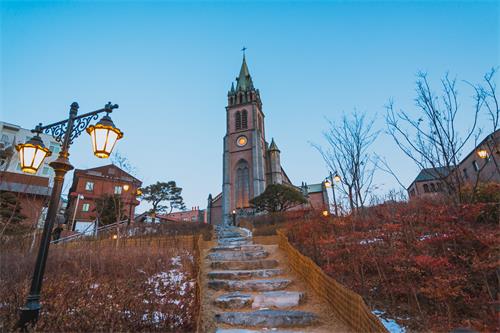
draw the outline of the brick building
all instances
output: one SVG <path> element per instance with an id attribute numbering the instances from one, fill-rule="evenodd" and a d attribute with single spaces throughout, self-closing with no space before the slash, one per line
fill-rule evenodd
<path id="1" fill-rule="evenodd" d="M 226 108 L 226 134 L 223 141 L 223 180 L 222 193 L 213 197 L 209 196 L 207 213 L 209 223 L 218 224 L 224 222 L 231 223 L 231 212 L 234 210 L 243 215 L 251 211 L 249 201 L 262 193 L 268 184 L 286 184 L 293 186 L 291 181 L 285 172 L 281 164 L 281 152 L 273 138 L 269 144 L 266 140 L 264 116 L 259 90 L 254 87 L 253 81 L 248 69 L 245 57 L 244 56 L 239 75 L 236 79 L 236 85 L 232 84 L 227 96 L 228 104 Z M 328 205 L 328 199 L 327 192 L 322 190 L 315 191 L 322 184 L 310 185 L 312 189 L 309 193 L 305 193 L 315 208 L 325 209 Z M 295 187 L 300 190 L 300 186 Z"/>
<path id="2" fill-rule="evenodd" d="M 38 227 L 43 226 L 44 213 L 44 209 L 48 204 L 50 197 L 51 189 L 49 186 L 49 178 L 12 172 L 0 171 L 0 191 L 11 192 L 18 198 L 21 210 L 21 214 L 27 217 L 20 223 L 28 227 Z"/>
<path id="3" fill-rule="evenodd" d="M 448 169 L 443 167 L 437 168 L 429 168 L 421 170 L 415 179 L 410 185 L 407 190 L 410 198 L 437 195 L 446 188 L 443 179 L 448 179 L 452 177 L 459 180 L 462 184 L 468 184 L 473 186 L 477 183 L 484 182 L 500 182 L 500 130 L 497 130 L 490 134 L 484 139 L 471 151 L 467 155 L 458 165 L 452 169 Z"/>
<path id="4" fill-rule="evenodd" d="M 135 213 L 135 209 L 139 202 L 136 198 L 136 190 L 141 187 L 142 182 L 113 164 L 84 170 L 76 169 L 74 173 L 72 186 L 69 191 L 68 200 L 67 219 L 71 230 L 81 231 L 93 224 L 97 215 L 95 211 L 96 204 L 95 201 L 105 195 L 119 195 L 124 206 L 125 215 L 134 219 Z"/>

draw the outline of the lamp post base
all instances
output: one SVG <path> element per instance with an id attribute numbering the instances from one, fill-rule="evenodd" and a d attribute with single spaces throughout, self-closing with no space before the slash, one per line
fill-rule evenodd
<path id="1" fill-rule="evenodd" d="M 26 306 L 20 308 L 20 318 L 17 326 L 23 331 L 26 331 L 29 325 L 35 325 L 38 319 L 40 310 L 41 309 L 41 305 L 39 301 L 39 297 L 31 297 L 34 299 L 28 300 Z"/>

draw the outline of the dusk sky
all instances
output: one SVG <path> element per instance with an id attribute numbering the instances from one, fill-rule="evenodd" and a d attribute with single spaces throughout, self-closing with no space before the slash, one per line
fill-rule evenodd
<path id="1" fill-rule="evenodd" d="M 414 110 L 416 72 L 426 70 L 437 91 L 439 80 L 447 71 L 457 79 L 462 109 L 460 123 L 465 130 L 472 119 L 472 89 L 461 80 L 477 83 L 489 69 L 499 66 L 500 6 L 498 1 L 420 2 L 387 1 L 255 2 L 230 1 L 212 2 L 122 1 L 83 2 L 1 1 L 1 59 L 0 120 L 31 128 L 39 122 L 46 124 L 66 118 L 71 102 L 78 101 L 81 113 L 101 108 L 108 100 L 121 106 L 112 114 L 113 122 L 126 134 L 115 148 L 137 168 L 137 176 L 147 185 L 157 181 L 175 180 L 182 187 L 186 205 L 205 207 L 208 194 L 219 194 L 222 184 L 222 140 L 225 133 L 225 111 L 227 92 L 239 71 L 242 59 L 241 47 L 247 46 L 247 61 L 255 86 L 260 90 L 265 116 L 267 141 L 274 138 L 281 151 L 281 161 L 288 175 L 295 184 L 321 182 L 328 173 L 325 163 L 310 142 L 324 144 L 321 132 L 327 128 L 325 117 L 335 121 L 356 108 L 376 118 L 376 129 L 384 130 L 384 105 L 392 98 L 399 109 Z M 418 172 L 417 166 L 401 153 L 389 137 L 383 132 L 373 146 L 373 151 L 387 158 L 404 183 L 409 185 Z M 110 163 L 93 157 L 89 137 L 84 133 L 71 148 L 70 162 L 80 170 Z M 382 193 L 399 186 L 392 177 L 378 171 L 375 181 Z M 483 116 L 479 124 L 489 131 L 487 119 Z"/>

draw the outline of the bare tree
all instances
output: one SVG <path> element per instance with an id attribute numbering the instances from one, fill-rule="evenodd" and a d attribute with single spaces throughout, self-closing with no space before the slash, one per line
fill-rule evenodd
<path id="1" fill-rule="evenodd" d="M 496 68 L 493 68 L 483 76 L 484 82 L 483 84 L 478 84 L 473 86 L 476 92 L 476 100 L 480 102 L 480 105 L 485 106 L 486 112 L 490 119 L 492 127 L 492 132 L 494 132 L 499 128 L 500 122 L 500 111 L 499 102 L 496 95 L 496 84 L 494 81 L 494 77 L 497 70 Z"/>
<path id="2" fill-rule="evenodd" d="M 370 153 L 369 148 L 378 136 L 379 132 L 373 129 L 374 120 L 367 120 L 365 114 L 355 111 L 349 116 L 344 114 L 340 123 L 336 123 L 328 119 L 329 129 L 323 133 L 324 137 L 328 143 L 326 148 L 316 144 L 312 144 L 320 153 L 327 164 L 331 171 L 337 172 L 341 177 L 341 186 L 342 192 L 348 196 L 349 205 L 352 212 L 355 212 L 357 208 L 364 207 L 368 195 L 372 189 L 373 175 L 376 168 Z"/>
<path id="3" fill-rule="evenodd" d="M 403 110 L 395 111 L 392 100 L 387 106 L 386 121 L 389 133 L 401 150 L 417 164 L 421 169 L 432 168 L 435 176 L 441 180 L 449 194 L 455 199 L 459 200 L 463 180 L 459 172 L 453 172 L 455 167 L 459 163 L 461 154 L 465 145 L 476 132 L 478 115 L 484 101 L 477 98 L 470 122 L 470 128 L 462 136 L 457 127 L 457 117 L 460 105 L 457 98 L 458 92 L 456 86 L 456 79 L 450 79 L 448 73 L 441 81 L 441 95 L 435 94 L 428 81 L 427 74 L 422 72 L 417 74 L 416 91 L 417 95 L 415 101 L 417 114 L 414 118 L 407 112 Z"/>

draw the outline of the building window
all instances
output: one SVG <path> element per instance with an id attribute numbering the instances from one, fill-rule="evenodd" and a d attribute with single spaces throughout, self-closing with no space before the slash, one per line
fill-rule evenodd
<path id="1" fill-rule="evenodd" d="M 2 134 L 1 142 L 4 143 L 5 147 L 6 146 L 10 143 L 9 137 L 5 134 Z"/>
<path id="2" fill-rule="evenodd" d="M 428 193 L 429 192 L 429 188 L 428 184 L 424 184 L 423 186 L 424 188 L 424 192 Z"/>
<path id="3" fill-rule="evenodd" d="M 49 167 L 43 167 L 42 174 L 44 175 L 48 175 L 50 170 L 49 171 Z"/>
<path id="4" fill-rule="evenodd" d="M 465 167 L 463 170 L 464 179 L 468 179 L 469 178 L 468 175 L 467 170 Z"/>
<path id="5" fill-rule="evenodd" d="M 89 191 L 93 191 L 94 187 L 94 183 L 92 182 L 88 182 L 90 181 L 86 182 L 85 189 L 85 190 Z"/>
<path id="6" fill-rule="evenodd" d="M 49 149 L 53 154 L 58 154 L 60 150 L 60 146 L 56 144 L 50 144 Z"/>
<path id="7" fill-rule="evenodd" d="M 472 164 L 474 169 L 476 172 L 479 171 L 479 166 L 476 160 L 473 160 Z"/>
<path id="8" fill-rule="evenodd" d="M 432 192 L 436 192 L 436 188 L 434 183 L 431 183 L 430 186 Z"/>
<path id="9" fill-rule="evenodd" d="M 88 203 L 84 203 L 82 206 L 82 212 L 88 212 L 90 208 L 90 204 Z"/>
<path id="10" fill-rule="evenodd" d="M 235 128 L 236 130 L 240 130 L 241 128 L 241 114 L 238 110 L 238 112 L 236 112 L 235 117 Z"/>
<path id="11" fill-rule="evenodd" d="M 243 129 L 249 128 L 248 127 L 248 114 L 247 110 L 243 110 L 242 112 L 242 116 L 241 125 Z"/>
<path id="12" fill-rule="evenodd" d="M 437 188 L 439 192 L 442 192 L 443 190 L 443 184 L 441 183 L 437 183 Z"/>
<path id="13" fill-rule="evenodd" d="M 236 207 L 238 208 L 249 207 L 249 193 L 250 189 L 249 176 L 249 170 L 248 163 L 242 159 L 238 164 L 236 170 L 236 192 L 235 190 L 236 198 L 235 196 L 236 202 Z"/>
<path id="14" fill-rule="evenodd" d="M 114 189 L 114 193 L 118 195 L 120 195 L 122 192 L 122 186 L 115 186 Z"/>

